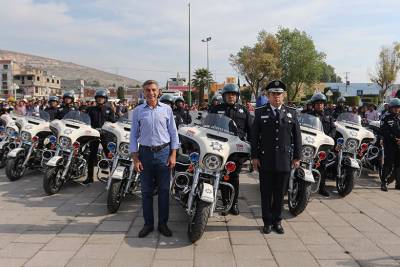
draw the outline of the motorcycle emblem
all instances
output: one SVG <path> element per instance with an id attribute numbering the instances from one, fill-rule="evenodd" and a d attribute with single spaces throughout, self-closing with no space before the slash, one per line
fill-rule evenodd
<path id="1" fill-rule="evenodd" d="M 207 188 L 206 190 L 205 188 L 205 192 L 208 194 L 211 194 L 212 193 L 211 189 Z"/>
<path id="2" fill-rule="evenodd" d="M 357 137 L 357 132 L 353 131 L 350 131 L 349 134 L 353 137 Z"/>
<path id="3" fill-rule="evenodd" d="M 309 136 L 308 135 L 305 139 L 306 142 L 312 144 L 315 142 L 315 139 Z"/>
<path id="4" fill-rule="evenodd" d="M 222 144 L 221 144 L 218 142 L 212 142 L 210 146 L 214 149 L 212 150 L 217 150 L 219 152 L 221 149 L 222 151 Z"/>
<path id="5" fill-rule="evenodd" d="M 72 130 L 70 129 L 65 129 L 64 132 L 64 134 L 71 134 L 72 132 Z"/>

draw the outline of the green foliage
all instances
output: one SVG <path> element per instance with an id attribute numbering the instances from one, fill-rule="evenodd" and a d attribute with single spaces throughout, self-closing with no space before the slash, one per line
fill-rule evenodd
<path id="1" fill-rule="evenodd" d="M 214 82 L 212 77 L 212 73 L 210 73 L 207 69 L 203 68 L 201 68 L 194 71 L 194 77 L 192 80 L 192 85 L 198 89 L 199 90 L 198 101 L 199 99 L 199 104 L 202 104 L 204 101 L 204 93 L 205 89 L 209 83 L 210 85 Z"/>
<path id="2" fill-rule="evenodd" d="M 251 101 L 251 96 L 252 92 L 250 87 L 245 87 L 245 88 L 241 90 L 241 99 L 244 100 Z"/>
<path id="3" fill-rule="evenodd" d="M 117 97 L 120 99 L 124 99 L 125 97 L 125 91 L 124 87 L 120 86 L 119 88 L 118 86 L 117 93 Z"/>
<path id="4" fill-rule="evenodd" d="M 340 82 L 341 84 L 342 80 L 341 77 L 336 74 L 335 71 L 334 67 L 324 62 L 322 66 L 323 68 L 322 74 L 320 80 L 320 82 Z"/>
<path id="5" fill-rule="evenodd" d="M 360 97 L 358 96 L 353 96 L 349 97 L 346 97 L 346 105 L 351 106 L 359 106 L 360 102 Z"/>

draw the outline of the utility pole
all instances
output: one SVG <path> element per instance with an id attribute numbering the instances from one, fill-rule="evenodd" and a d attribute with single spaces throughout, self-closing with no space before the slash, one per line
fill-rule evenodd
<path id="1" fill-rule="evenodd" d="M 208 74 L 210 73 L 209 70 L 209 47 L 208 42 L 211 41 L 211 37 L 207 37 L 206 39 L 202 39 L 202 42 L 206 42 L 207 52 L 207 70 Z M 207 77 L 207 98 L 209 103 L 210 101 L 208 100 L 210 100 L 208 96 L 210 89 L 209 81 L 209 77 Z"/>
<path id="2" fill-rule="evenodd" d="M 193 105 L 192 104 L 191 87 L 191 23 L 190 12 L 191 14 L 190 6 L 190 2 L 188 5 L 188 9 L 189 29 L 189 38 L 188 43 L 189 47 L 188 52 L 189 63 L 188 70 L 188 87 L 189 93 L 188 98 L 189 106 Z"/>
<path id="3" fill-rule="evenodd" d="M 345 72 L 346 86 L 346 96 L 347 94 L 348 89 L 347 91 L 348 88 L 349 82 L 348 80 L 348 76 L 349 72 Z"/>

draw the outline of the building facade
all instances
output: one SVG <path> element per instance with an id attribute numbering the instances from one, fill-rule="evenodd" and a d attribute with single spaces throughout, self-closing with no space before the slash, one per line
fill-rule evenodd
<path id="1" fill-rule="evenodd" d="M 6 98 L 12 95 L 13 93 L 14 88 L 13 83 L 13 74 L 14 62 L 11 60 L 0 60 L 0 65 L 1 85 L 0 96 L 4 98 Z"/>

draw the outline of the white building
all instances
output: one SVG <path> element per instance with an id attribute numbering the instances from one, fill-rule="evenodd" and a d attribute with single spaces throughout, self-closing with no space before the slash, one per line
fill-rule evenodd
<path id="1" fill-rule="evenodd" d="M 6 97 L 13 95 L 12 89 L 13 91 L 13 85 L 13 68 L 14 64 L 12 60 L 0 60 L 0 65 L 1 85 L 0 96 L 5 98 Z"/>

